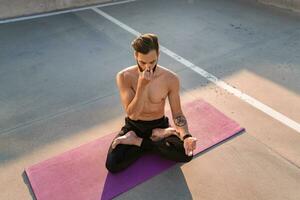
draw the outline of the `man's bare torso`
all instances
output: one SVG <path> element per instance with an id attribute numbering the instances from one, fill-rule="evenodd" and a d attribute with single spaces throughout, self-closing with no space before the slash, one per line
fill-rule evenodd
<path id="1" fill-rule="evenodd" d="M 168 95 L 169 89 L 169 81 L 170 77 L 175 75 L 175 73 L 164 67 L 158 65 L 154 73 L 154 78 L 150 81 L 145 89 L 147 90 L 147 97 L 144 103 L 143 111 L 136 117 L 140 120 L 145 120 L 149 121 L 151 120 L 158 119 L 164 116 L 165 101 Z M 123 69 L 122 71 L 124 74 L 126 79 L 130 80 L 129 83 L 132 90 L 135 93 L 137 89 L 138 78 L 139 76 L 138 67 L 136 65 Z"/>

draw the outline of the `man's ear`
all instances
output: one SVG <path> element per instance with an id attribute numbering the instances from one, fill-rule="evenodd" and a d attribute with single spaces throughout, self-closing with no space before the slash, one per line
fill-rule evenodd
<path id="1" fill-rule="evenodd" d="M 134 55 L 134 56 L 137 61 L 138 56 L 138 52 L 136 51 L 135 50 Z"/>

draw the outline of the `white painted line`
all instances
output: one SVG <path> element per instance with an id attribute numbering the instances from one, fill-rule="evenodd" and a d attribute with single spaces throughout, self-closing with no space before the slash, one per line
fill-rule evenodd
<path id="1" fill-rule="evenodd" d="M 160 44 L 160 50 L 166 54 L 184 65 L 202 76 L 207 79 L 221 88 L 234 95 L 256 108 L 289 127 L 295 130 L 300 133 L 300 123 L 296 122 L 266 105 L 252 97 L 242 92 L 226 83 L 215 76 L 204 70 L 198 66 L 194 65 L 194 64 L 168 49 Z M 132 34 L 138 36 L 142 34 L 135 30 L 104 12 L 94 7 L 93 10 L 104 17 Z"/>
<path id="2" fill-rule="evenodd" d="M 9 19 L 0 20 L 0 24 L 15 22 L 20 21 L 32 19 L 44 17 L 56 15 L 73 12 L 85 10 L 91 9 L 99 7 L 104 7 L 116 5 L 133 2 L 138 1 L 136 0 L 124 0 L 126 1 L 122 1 L 107 3 L 96 5 L 84 7 L 79 8 L 75 9 L 71 9 L 62 11 L 50 12 L 51 13 L 40 14 L 28 16 L 15 18 Z"/>

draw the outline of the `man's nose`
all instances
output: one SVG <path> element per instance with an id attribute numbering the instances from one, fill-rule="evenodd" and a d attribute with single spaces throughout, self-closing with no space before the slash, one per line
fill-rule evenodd
<path id="1" fill-rule="evenodd" d="M 150 64 L 146 64 L 146 68 L 151 70 L 152 65 Z"/>

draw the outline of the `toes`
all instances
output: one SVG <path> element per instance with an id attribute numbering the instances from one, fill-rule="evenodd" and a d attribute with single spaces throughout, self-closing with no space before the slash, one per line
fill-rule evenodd
<path id="1" fill-rule="evenodd" d="M 115 140 L 112 144 L 112 149 L 116 148 L 115 147 Z"/>
<path id="2" fill-rule="evenodd" d="M 112 144 L 112 149 L 114 149 L 116 145 L 116 141 L 114 140 Z"/>
<path id="3" fill-rule="evenodd" d="M 112 145 L 113 150 L 121 141 L 120 138 L 116 138 L 113 142 Z"/>

